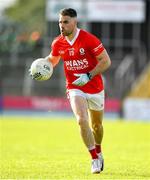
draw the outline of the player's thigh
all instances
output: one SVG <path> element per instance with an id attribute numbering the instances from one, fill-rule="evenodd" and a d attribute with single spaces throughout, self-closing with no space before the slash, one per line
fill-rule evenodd
<path id="1" fill-rule="evenodd" d="M 74 113 L 77 120 L 87 120 L 88 118 L 88 107 L 86 98 L 85 98 L 81 96 L 72 96 L 71 98 L 70 96 L 70 101 L 71 107 L 73 111 L 73 113 Z"/>
<path id="2" fill-rule="evenodd" d="M 96 111 L 98 110 L 93 110 L 89 109 L 88 111 L 91 124 L 98 124 L 96 125 L 101 124 L 102 124 L 103 119 L 103 115 L 104 111 L 102 110 Z"/>
<path id="3" fill-rule="evenodd" d="M 87 97 L 88 103 L 88 105 L 89 109 L 97 111 L 100 111 L 104 109 L 104 103 L 105 97 L 104 90 L 99 93 L 95 94 L 87 94 L 88 98 Z"/>

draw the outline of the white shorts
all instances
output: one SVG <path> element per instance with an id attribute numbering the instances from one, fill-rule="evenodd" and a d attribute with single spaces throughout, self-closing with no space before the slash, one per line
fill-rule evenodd
<path id="1" fill-rule="evenodd" d="M 88 106 L 89 109 L 99 111 L 99 110 L 103 110 L 104 108 L 104 101 L 105 97 L 104 90 L 99 93 L 95 94 L 91 94 L 85 93 L 83 91 L 76 89 L 72 89 L 68 90 L 69 99 L 70 98 L 74 96 L 81 96 L 85 98 L 87 100 Z"/>

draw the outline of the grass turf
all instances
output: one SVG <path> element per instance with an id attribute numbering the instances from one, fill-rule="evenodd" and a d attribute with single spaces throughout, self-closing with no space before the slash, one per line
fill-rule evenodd
<path id="1" fill-rule="evenodd" d="M 104 126 L 105 132 L 103 142 L 103 149 L 105 161 L 105 166 L 104 171 L 100 174 L 96 174 L 94 175 L 90 173 L 90 157 L 80 138 L 78 126 L 74 119 L 65 119 L 59 120 L 55 118 L 44 118 L 36 117 L 38 118 L 28 117 L 4 117 L 0 122 L 1 131 L 0 132 L 1 139 L 0 150 L 0 179 L 54 179 L 77 180 L 84 179 L 88 180 L 103 179 L 150 179 L 150 123 L 116 121 L 104 121 Z"/>

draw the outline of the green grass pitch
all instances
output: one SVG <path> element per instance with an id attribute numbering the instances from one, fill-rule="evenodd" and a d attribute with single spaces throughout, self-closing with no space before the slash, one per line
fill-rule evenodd
<path id="1" fill-rule="evenodd" d="M 0 123 L 0 134 L 1 138 L 0 149 L 0 179 L 51 179 L 55 180 L 59 179 L 70 180 L 79 180 L 83 179 L 87 180 L 106 179 L 150 179 L 150 123 L 134 122 L 127 122 L 119 120 L 115 121 L 110 121 L 104 120 L 104 128 L 105 130 L 103 142 L 103 150 L 105 161 L 105 166 L 104 171 L 100 174 L 91 174 L 90 169 L 90 157 L 88 152 L 81 140 L 78 126 L 74 118 L 62 118 L 60 121 L 58 118 L 46 117 L 12 117 L 2 117 Z"/>

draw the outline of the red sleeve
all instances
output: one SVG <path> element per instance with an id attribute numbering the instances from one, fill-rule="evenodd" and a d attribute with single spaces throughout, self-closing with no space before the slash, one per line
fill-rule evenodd
<path id="1" fill-rule="evenodd" d="M 54 40 L 51 45 L 51 52 L 52 56 L 59 56 L 60 55 L 58 49 L 57 45 L 57 41 L 55 40 Z"/>
<path id="2" fill-rule="evenodd" d="M 91 51 L 94 56 L 97 56 L 105 49 L 101 41 L 95 36 L 91 34 L 89 38 L 88 39 L 88 45 Z M 90 41 L 89 39 L 90 37 Z"/>

